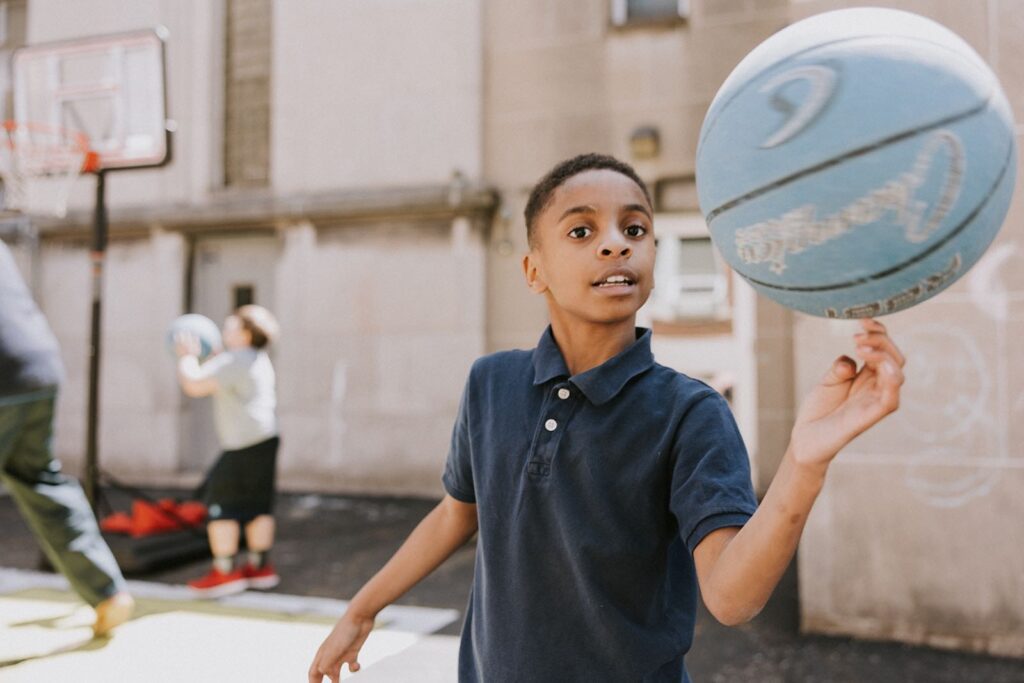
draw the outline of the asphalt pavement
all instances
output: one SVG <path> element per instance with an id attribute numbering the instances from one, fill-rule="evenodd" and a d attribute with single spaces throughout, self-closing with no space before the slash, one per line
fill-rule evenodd
<path id="1" fill-rule="evenodd" d="M 764 611 L 751 623 L 731 629 L 720 625 L 701 607 L 693 647 L 686 660 L 694 683 L 834 683 L 870 681 L 880 683 L 983 683 L 1024 683 L 1024 661 L 886 643 L 800 634 L 799 629 L 796 574 L 791 567 Z M 302 494 L 282 494 L 277 505 L 278 539 L 271 557 L 282 578 L 275 594 L 347 600 L 377 571 L 437 501 L 424 499 Z M 473 573 L 475 547 L 472 542 L 452 556 L 446 563 L 397 602 L 401 605 L 464 611 Z M 41 556 L 13 501 L 0 490 L 0 568 L 34 570 L 40 567 Z M 132 579 L 178 585 L 207 571 L 208 559 L 200 557 L 182 563 L 131 575 Z M 416 646 L 423 656 L 451 656 L 453 640 L 424 641 Z M 459 634 L 461 617 L 435 633 L 444 637 Z M 108 494 L 114 506 L 126 507 L 127 497 L 113 490 Z M 182 497 L 184 492 L 146 491 L 155 498 L 166 496 Z M 384 664 L 377 668 L 377 676 L 387 670 Z"/>

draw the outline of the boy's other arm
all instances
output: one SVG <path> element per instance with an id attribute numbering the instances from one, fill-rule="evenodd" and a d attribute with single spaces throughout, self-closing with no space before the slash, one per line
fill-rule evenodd
<path id="1" fill-rule="evenodd" d="M 198 336 L 186 331 L 180 331 L 174 336 L 175 352 L 178 357 L 177 370 L 178 381 L 183 391 L 187 396 L 196 398 L 208 396 L 216 392 L 219 386 L 217 380 L 203 372 L 198 359 L 200 352 L 200 342 Z"/>
<path id="2" fill-rule="evenodd" d="M 203 397 L 211 395 L 217 391 L 219 384 L 215 378 L 204 376 L 197 358 L 193 355 L 184 355 L 178 360 L 177 373 L 179 384 L 186 395 L 195 398 Z"/>
<path id="3" fill-rule="evenodd" d="M 889 337 L 884 326 L 873 320 L 862 320 L 862 331 L 855 335 L 856 355 L 865 363 L 858 372 L 855 361 L 846 356 L 841 356 L 801 405 L 784 458 L 758 510 L 742 528 L 728 527 L 711 532 L 695 547 L 693 555 L 704 602 L 713 615 L 724 624 L 733 625 L 750 620 L 763 608 L 793 556 L 811 508 L 823 486 L 828 465 L 847 443 L 898 408 L 904 357 Z"/>
<path id="4" fill-rule="evenodd" d="M 447 494 L 438 505 L 424 518 L 394 555 L 377 574 L 364 585 L 350 602 L 346 611 L 317 651 L 308 673 L 309 683 L 321 683 L 324 676 L 337 683 L 343 663 L 348 663 L 351 672 L 359 671 L 358 653 L 370 632 L 377 614 L 428 575 L 446 559 L 469 540 L 477 530 L 478 524 L 476 504 L 460 502 Z"/>

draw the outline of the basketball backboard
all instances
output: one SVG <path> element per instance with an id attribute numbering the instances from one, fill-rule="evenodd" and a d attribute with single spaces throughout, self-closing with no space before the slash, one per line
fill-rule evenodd
<path id="1" fill-rule="evenodd" d="M 164 165 L 170 158 L 164 72 L 164 44 L 167 32 L 161 27 L 155 29 L 91 37 L 27 46 L 16 51 L 13 58 L 14 119 L 18 122 L 80 132 L 88 138 L 89 148 L 98 156 L 98 170 L 129 169 Z"/>

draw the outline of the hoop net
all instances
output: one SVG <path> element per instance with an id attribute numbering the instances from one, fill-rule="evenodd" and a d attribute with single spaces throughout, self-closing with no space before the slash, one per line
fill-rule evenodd
<path id="1" fill-rule="evenodd" d="M 98 161 L 95 153 L 90 151 L 87 136 L 76 131 L 32 122 L 5 121 L 0 128 L 0 178 L 2 185 L 0 196 L 4 210 L 31 213 L 47 213 L 59 217 L 66 216 L 67 204 L 74 181 L 81 173 L 96 170 Z"/>

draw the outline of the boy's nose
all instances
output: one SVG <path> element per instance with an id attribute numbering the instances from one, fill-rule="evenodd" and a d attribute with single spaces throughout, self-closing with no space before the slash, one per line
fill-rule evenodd
<path id="1" fill-rule="evenodd" d="M 632 251 L 628 242 L 621 238 L 616 238 L 612 237 L 603 241 L 600 245 L 600 255 L 603 257 L 627 257 L 631 255 Z"/>

